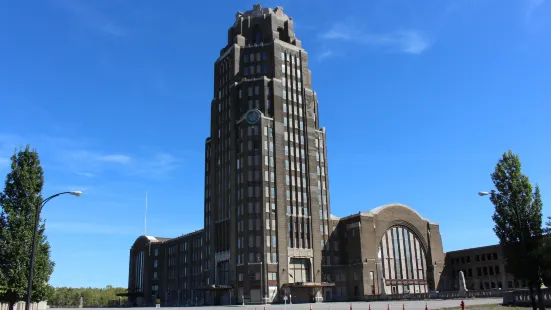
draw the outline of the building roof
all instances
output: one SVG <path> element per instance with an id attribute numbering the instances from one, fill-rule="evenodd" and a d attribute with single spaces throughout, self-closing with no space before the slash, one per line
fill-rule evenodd
<path id="1" fill-rule="evenodd" d="M 382 211 L 389 208 L 396 208 L 394 207 L 404 208 L 412 212 L 418 216 L 418 217 L 424 221 L 426 221 L 434 225 L 439 225 L 436 223 L 432 222 L 420 215 L 417 211 L 410 207 L 404 204 L 398 203 L 391 203 L 389 204 L 383 205 L 370 210 L 371 211 L 354 213 L 343 217 L 338 217 L 331 214 L 330 217 L 333 220 L 344 220 L 360 216 L 369 217 L 373 217 L 373 216 L 378 214 Z"/>
<path id="2" fill-rule="evenodd" d="M 414 213 L 423 220 L 428 221 L 428 220 L 421 216 L 417 211 L 410 207 L 404 204 L 398 203 L 392 203 L 384 205 L 383 205 L 371 210 L 366 213 L 371 214 L 377 214 L 384 210 L 388 208 L 396 207 L 400 207 L 405 208 Z"/>
<path id="3" fill-rule="evenodd" d="M 171 239 L 172 238 L 158 237 L 144 235 L 143 237 L 147 238 L 149 241 L 154 242 L 163 242 Z"/>

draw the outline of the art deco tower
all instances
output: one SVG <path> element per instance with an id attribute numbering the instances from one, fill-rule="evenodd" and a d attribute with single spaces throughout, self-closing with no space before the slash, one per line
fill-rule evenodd
<path id="1" fill-rule="evenodd" d="M 237 13 L 234 24 L 229 28 L 227 45 L 222 49 L 214 67 L 214 98 L 211 104 L 211 133 L 206 142 L 205 209 L 204 281 L 208 284 L 232 285 L 240 303 L 242 296 L 253 301 L 266 297 L 268 302 L 281 295 L 289 283 L 322 283 L 322 250 L 328 239 L 330 213 L 325 131 L 319 124 L 317 95 L 312 89 L 311 73 L 308 67 L 308 55 L 293 31 L 293 19 L 284 14 L 281 7 L 270 9 L 255 5 L 253 9 L 244 13 Z"/>

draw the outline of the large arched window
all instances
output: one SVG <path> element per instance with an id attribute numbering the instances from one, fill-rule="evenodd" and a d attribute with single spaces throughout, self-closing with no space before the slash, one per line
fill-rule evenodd
<path id="1" fill-rule="evenodd" d="M 379 265 L 381 269 L 379 275 L 385 280 L 380 282 L 381 290 L 388 294 L 427 293 L 426 269 L 427 265 L 426 260 L 426 254 L 422 243 L 412 231 L 406 227 L 402 226 L 394 226 L 387 230 L 383 236 L 379 245 L 378 254 Z"/>

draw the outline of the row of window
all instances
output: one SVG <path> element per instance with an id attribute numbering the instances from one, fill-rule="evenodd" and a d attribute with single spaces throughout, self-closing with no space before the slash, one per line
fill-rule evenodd
<path id="1" fill-rule="evenodd" d="M 245 257 L 245 253 L 238 253 L 237 256 L 237 264 L 238 266 L 243 265 L 248 263 L 250 265 L 254 264 L 258 264 L 260 261 L 260 253 L 249 252 L 248 255 L 248 261 L 245 260 L 246 256 Z M 276 252 L 271 252 L 267 253 L 264 254 L 266 254 L 265 261 L 264 263 L 271 264 L 277 264 L 278 262 L 278 257 Z"/>
<path id="2" fill-rule="evenodd" d="M 498 260 L 498 256 L 497 252 L 492 252 L 494 253 L 476 254 L 475 257 L 475 262 L 487 261 Z M 471 257 L 472 256 L 468 255 L 466 256 L 456 257 L 450 259 L 450 264 L 452 265 L 457 264 L 461 264 L 470 263 L 471 261 Z"/>
<path id="3" fill-rule="evenodd" d="M 479 276 L 497 275 L 501 274 L 499 266 L 485 266 L 481 267 L 476 267 L 477 272 L 477 276 L 481 277 Z M 467 277 L 473 277 L 472 267 L 467 269 L 462 270 L 466 278 Z M 457 273 L 458 275 L 461 270 L 458 270 Z"/>
<path id="4" fill-rule="evenodd" d="M 256 271 L 253 271 L 249 272 L 249 279 L 253 281 L 258 280 L 260 280 L 260 272 Z M 266 280 L 275 281 L 277 280 L 277 273 L 273 272 L 269 272 L 267 277 L 269 278 Z M 243 282 L 244 280 L 244 273 L 240 272 L 242 273 L 238 273 L 238 280 L 239 282 Z"/>

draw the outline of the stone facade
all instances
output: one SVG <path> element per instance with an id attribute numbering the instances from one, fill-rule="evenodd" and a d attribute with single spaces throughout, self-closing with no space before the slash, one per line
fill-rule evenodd
<path id="1" fill-rule="evenodd" d="M 326 135 L 325 129 L 320 127 L 317 96 L 313 89 L 308 55 L 294 31 L 292 18 L 284 14 L 281 7 L 270 9 L 255 5 L 253 9 L 236 15 L 235 23 L 228 29 L 228 40 L 215 63 L 210 135 L 205 141 L 205 178 L 204 229 L 176 238 L 138 237 L 130 251 L 128 294 L 133 305 L 152 305 L 158 300 L 167 306 L 205 304 L 268 303 L 282 302 L 285 297 L 301 302 L 360 299 L 370 295 L 424 294 L 444 286 L 441 280 L 445 259 L 438 225 L 427 220 L 405 204 L 392 204 L 342 218 L 331 215 Z M 453 282 L 453 271 L 447 279 Z M 468 286 L 469 274 L 465 273 Z"/>
<path id="2" fill-rule="evenodd" d="M 280 281 L 282 274 L 278 274 L 278 269 L 269 267 L 268 271 L 276 273 L 277 277 L 266 281 L 285 293 L 279 296 L 291 295 L 295 302 L 332 301 L 361 299 L 370 295 L 389 295 L 415 293 L 427 293 L 436 289 L 440 282 L 445 260 L 438 225 L 423 218 L 410 207 L 400 204 L 389 204 L 364 213 L 360 213 L 341 218 L 331 215 L 329 238 L 320 252 L 321 268 L 312 271 L 311 277 L 306 283 L 295 283 L 287 279 Z M 224 300 L 220 298 L 224 294 L 202 291 L 206 281 L 213 288 L 220 284 L 207 278 L 203 272 L 208 260 L 204 255 L 204 230 L 172 239 L 141 236 L 137 239 L 131 250 L 129 292 L 144 292 L 140 295 L 149 297 L 133 297 L 131 302 L 137 305 L 152 305 L 155 299 L 160 299 L 163 305 L 227 304 L 243 302 L 235 291 L 240 286 L 230 283 L 232 299 Z M 310 249 L 290 248 L 288 254 L 287 267 L 292 257 L 309 257 L 315 255 Z M 226 261 L 229 257 L 216 257 L 217 261 Z M 282 302 L 281 297 L 268 302 Z"/>
<path id="3" fill-rule="evenodd" d="M 506 264 L 501 247 L 497 245 L 446 252 L 446 267 L 443 273 L 442 281 L 440 283 L 439 290 L 444 291 L 454 291 L 459 290 L 459 272 L 463 270 L 467 289 L 476 291 L 481 290 L 506 290 L 526 288 L 527 282 L 523 280 L 516 279 L 510 274 L 506 272 Z"/>

